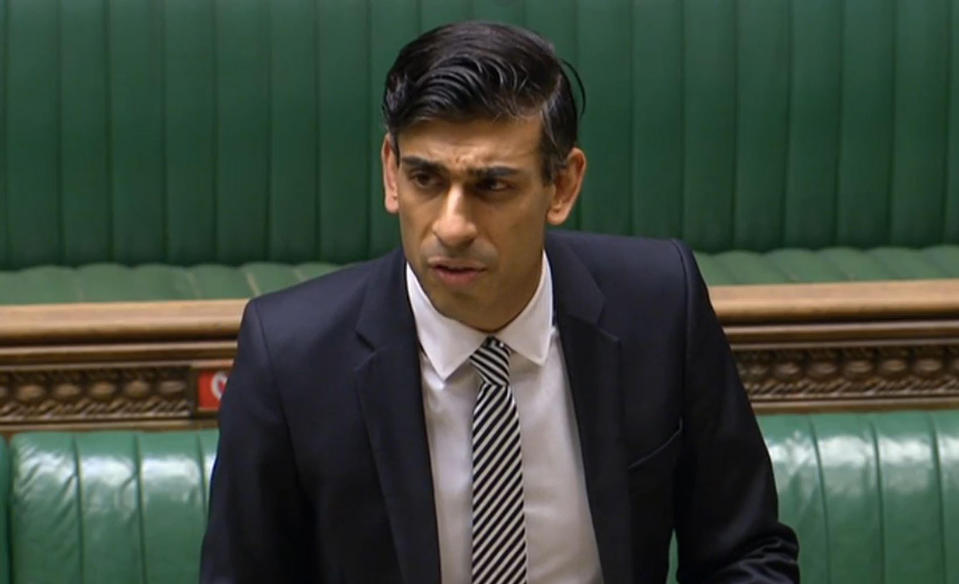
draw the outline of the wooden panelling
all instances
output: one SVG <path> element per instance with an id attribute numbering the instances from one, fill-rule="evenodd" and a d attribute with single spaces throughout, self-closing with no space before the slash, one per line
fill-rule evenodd
<path id="1" fill-rule="evenodd" d="M 732 346 L 747 393 L 758 412 L 959 407 L 959 280 L 715 287 L 709 293 Z M 235 351 L 235 340 L 245 300 L 220 301 L 0 306 L 0 432 L 10 432 L 29 427 L 86 428 L 144 424 L 165 427 L 213 423 L 217 398 Z"/>

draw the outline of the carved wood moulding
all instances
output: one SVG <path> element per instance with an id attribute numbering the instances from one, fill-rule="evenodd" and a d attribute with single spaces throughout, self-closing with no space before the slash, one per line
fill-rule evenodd
<path id="1" fill-rule="evenodd" d="M 926 407 L 959 407 L 959 280 L 919 282 L 716 287 L 709 289 L 715 310 L 727 333 L 748 394 L 757 412 Z M 244 300 L 58 305 L 46 306 L 0 306 L 0 434 L 33 427 L 96 428 L 138 424 L 171 427 L 213 424 L 218 399 L 233 356 Z"/>
<path id="2" fill-rule="evenodd" d="M 740 375 L 750 399 L 758 411 L 785 411 L 797 409 L 828 409 L 862 408 L 874 405 L 910 407 L 959 406 L 959 344 L 918 344 L 904 345 L 816 348 L 747 349 L 734 351 Z"/>
<path id="3" fill-rule="evenodd" d="M 124 365 L 109 367 L 65 367 L 0 369 L 0 423 L 89 422 L 141 419 L 155 420 L 189 418 L 194 412 L 195 397 L 190 389 L 190 366 L 148 366 Z"/>

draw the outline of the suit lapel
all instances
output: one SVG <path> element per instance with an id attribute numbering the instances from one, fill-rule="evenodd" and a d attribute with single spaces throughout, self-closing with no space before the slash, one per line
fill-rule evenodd
<path id="1" fill-rule="evenodd" d="M 554 301 L 579 432 L 588 497 L 605 583 L 610 584 L 632 581 L 629 507 L 625 452 L 622 439 L 621 416 L 620 344 L 618 339 L 599 326 L 605 300 L 588 270 L 569 248 L 551 236 L 547 240 L 547 252 L 554 281 Z"/>
<path id="2" fill-rule="evenodd" d="M 372 354 L 356 371 L 357 389 L 390 522 L 397 557 L 403 581 L 409 584 L 439 584 L 439 553 L 432 479 L 421 392 L 421 381 L 415 326 L 406 294 L 403 255 L 395 252 L 392 260 L 383 264 L 368 286 L 356 332 L 371 346 Z"/>

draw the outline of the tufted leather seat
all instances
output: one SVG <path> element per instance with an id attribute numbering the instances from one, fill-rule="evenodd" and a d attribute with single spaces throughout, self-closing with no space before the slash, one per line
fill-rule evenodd
<path id="1" fill-rule="evenodd" d="M 209 264 L 187 268 L 163 264 L 147 264 L 135 267 L 101 263 L 75 268 L 56 266 L 35 267 L 8 273 L 0 272 L 0 304 L 175 300 L 190 300 L 247 298 L 282 288 L 335 270 L 337 266 L 321 263 L 288 264 L 270 263 L 248 263 L 237 267 Z"/>
<path id="2" fill-rule="evenodd" d="M 800 561 L 804 584 L 877 584 L 953 584 L 959 577 L 959 470 L 959 411 L 760 416 L 760 425 L 772 457 L 783 520 L 796 528 L 801 542 Z M 0 554 L 11 553 L 12 573 L 0 571 L 0 584 L 83 582 L 87 584 L 175 584 L 196 581 L 199 547 L 205 523 L 208 480 L 215 454 L 216 430 L 193 432 L 149 433 L 107 432 L 81 434 L 41 433 L 20 434 L 11 440 L 11 478 L 0 475 L 0 494 L 11 488 L 0 504 L 10 504 L 9 545 L 0 545 Z"/>
<path id="3" fill-rule="evenodd" d="M 11 571 L 0 584 L 60 584 L 77 581 L 86 584 L 181 584 L 198 580 L 199 546 L 206 524 L 208 482 L 214 460 L 217 435 L 214 430 L 195 432 L 141 433 L 120 432 L 19 434 L 11 442 L 12 482 L 10 501 L 10 535 Z"/>
<path id="4" fill-rule="evenodd" d="M 194 300 L 250 297 L 282 288 L 337 269 L 334 264 L 320 263 L 287 264 L 260 262 L 233 267 L 213 264 L 200 265 L 188 268 L 161 264 L 147 264 L 132 268 L 116 264 L 92 264 L 81 267 L 45 266 L 0 273 L 0 304 L 172 300 Z M 709 285 L 800 283 L 880 280 L 959 278 L 959 246 L 941 245 L 918 250 L 887 247 L 864 251 L 847 248 L 830 248 L 815 252 L 802 249 L 785 249 L 764 253 L 745 251 L 731 251 L 714 254 L 698 253 L 696 258 Z"/>
<path id="5" fill-rule="evenodd" d="M 796 528 L 801 538 L 801 567 L 804 583 L 925 584 L 959 582 L 959 442 L 959 411 L 930 412 L 904 412 L 862 415 L 792 415 L 760 417 L 760 423 L 774 464 L 782 518 Z"/>
<path id="6" fill-rule="evenodd" d="M 847 247 L 835 247 L 814 251 L 804 249 L 786 248 L 763 253 L 746 251 L 730 251 L 713 254 L 697 253 L 696 258 L 709 285 L 772 284 L 888 280 L 952 278 L 959 277 L 959 246 L 941 245 L 922 249 L 911 249 L 899 247 L 883 247 L 867 250 L 858 250 Z"/>

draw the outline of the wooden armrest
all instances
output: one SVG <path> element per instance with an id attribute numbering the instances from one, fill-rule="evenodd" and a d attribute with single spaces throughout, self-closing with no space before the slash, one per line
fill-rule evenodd
<path id="1" fill-rule="evenodd" d="M 246 300 L 210 300 L 204 301 L 130 302 L 0 306 L 0 345 L 71 342 L 128 342 L 150 340 L 183 340 L 235 338 Z"/>
<path id="2" fill-rule="evenodd" d="M 959 317 L 959 279 L 939 280 L 772 285 L 720 286 L 710 287 L 710 295 L 718 317 L 724 325 L 799 323 L 860 323 L 891 320 Z M 235 337 L 246 300 L 211 300 L 199 301 L 138 302 L 0 306 L 0 345 L 69 342 L 128 342 L 150 340 L 226 339 Z"/>
<path id="3" fill-rule="evenodd" d="M 718 316 L 724 324 L 800 322 L 870 321 L 910 318 L 937 318 L 947 316 L 959 316 L 959 279 L 942 280 L 921 280 L 775 285 L 719 286 L 710 288 L 710 296 Z"/>

